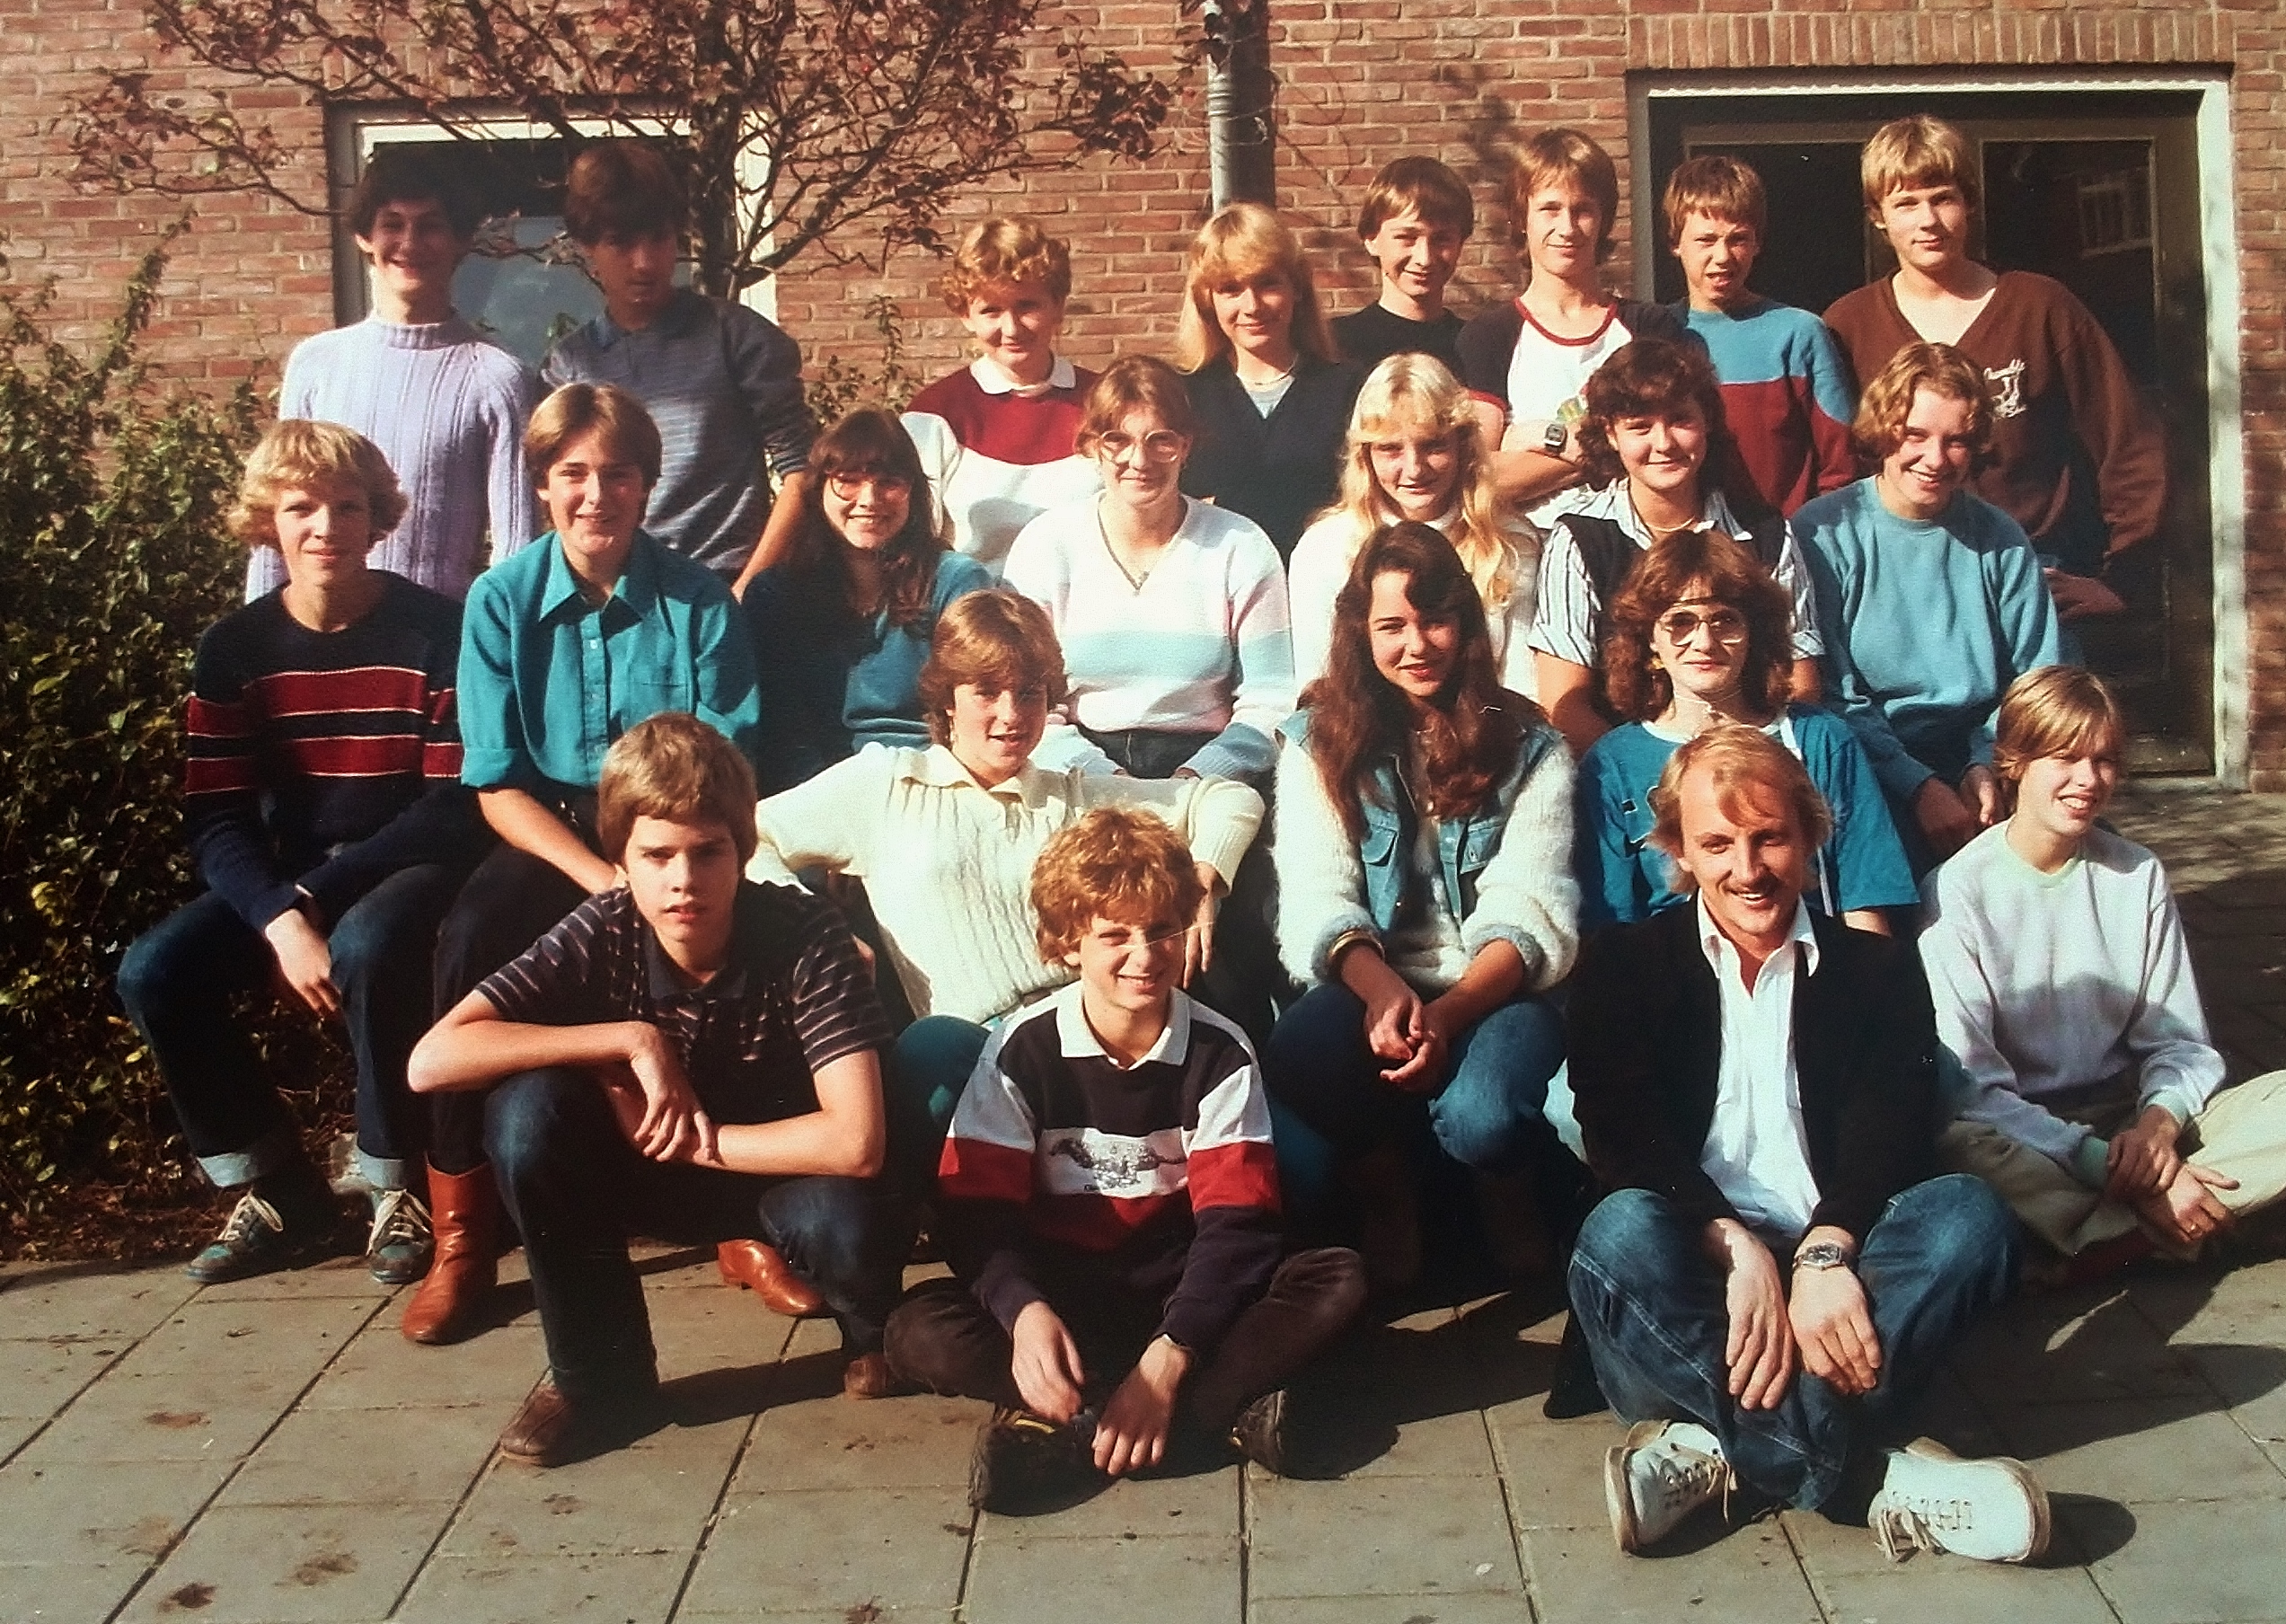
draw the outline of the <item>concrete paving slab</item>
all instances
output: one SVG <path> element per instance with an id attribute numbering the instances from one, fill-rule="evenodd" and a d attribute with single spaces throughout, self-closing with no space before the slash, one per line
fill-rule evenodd
<path id="1" fill-rule="evenodd" d="M 1019 1517 L 986 1515 L 985 1530 L 993 1539 L 1122 1540 L 1172 1537 L 1237 1539 L 1242 1524 L 1240 1468 L 1233 1464 L 1216 1470 L 1123 1478 L 1072 1505 L 1051 1513 Z"/>
<path id="2" fill-rule="evenodd" d="M 1264 1597 L 1522 1592 L 1522 1576 L 1499 1485 L 1490 1478 L 1461 1477 L 1437 1480 L 1432 1487 L 1417 1480 L 1390 1478 L 1337 1482 L 1265 1481 L 1252 1486 L 1250 1595 Z"/>
<path id="3" fill-rule="evenodd" d="M 1624 1442 L 1627 1428 L 1611 1413 L 1552 1422 L 1540 1415 L 1539 1398 L 1520 1400 L 1486 1413 L 1497 1443 L 1511 1513 L 1517 1528 L 1604 1526 L 1607 1520 L 1602 1487 L 1602 1464 L 1610 1450 Z"/>
<path id="4" fill-rule="evenodd" d="M 2210 1392 L 2193 1361 L 2168 1346 L 2128 1298 L 2128 1284 L 2123 1283 L 2016 1301 L 1981 1322 L 1947 1361 L 1972 1395 L 1990 1411 L 2003 1407 L 2140 1397 L 2204 1397 Z"/>
<path id="5" fill-rule="evenodd" d="M 785 1354 L 795 1322 L 764 1310 L 749 1293 L 716 1286 L 704 1291 L 647 1283 L 645 1297 L 663 1378 L 722 1366 L 738 1367 L 775 1362 Z"/>
<path id="6" fill-rule="evenodd" d="M 200 1288 L 199 1300 L 203 1302 L 288 1301 L 301 1302 L 322 1298 L 340 1298 L 375 1303 L 411 1289 L 384 1284 L 375 1280 L 359 1255 L 344 1255 L 325 1258 L 297 1269 L 285 1269 Z"/>
<path id="7" fill-rule="evenodd" d="M 134 1463 L 72 1461 L 40 1470 L 20 1460 L 0 1472 L 0 1563 L 148 1564 L 167 1550 L 228 1476 L 231 1461 L 216 1459 Z"/>
<path id="8" fill-rule="evenodd" d="M 1065 1624 L 1077 1618 L 1097 1624 L 1164 1624 L 1170 1619 L 1188 1624 L 1244 1624 L 1240 1547 L 1235 1537 L 1125 1539 L 1089 1548 L 1083 1557 L 1066 1541 L 1005 1531 L 1007 1523 L 996 1521 L 979 1535 L 961 1611 L 966 1624 Z"/>
<path id="9" fill-rule="evenodd" d="M 965 1486 L 976 1431 L 992 1411 L 983 1401 L 921 1395 L 887 1401 L 852 1403 L 837 1397 L 776 1407 L 759 1416 L 732 1488 L 736 1491 Z"/>
<path id="10" fill-rule="evenodd" d="M 1432 1593 L 1409 1596 L 1263 1598 L 1254 1600 L 1249 1609 L 1249 1624 L 1523 1624 L 1531 1616 L 1522 1597 L 1501 1593 L 1443 1594 Z"/>
<path id="11" fill-rule="evenodd" d="M 129 1344 L 125 1338 L 92 1340 L 0 1340 L 0 1418 L 46 1417 L 57 1413 L 126 1351 Z M 0 1455 L 8 1446 L 0 1443 Z"/>
<path id="12" fill-rule="evenodd" d="M 2156 1399 L 2025 1408 L 2000 1413 L 1996 1423 L 2013 1452 L 2028 1461 L 2050 1492 L 2079 1493 L 2128 1503 L 2255 1496 L 2286 1498 L 2286 1479 L 2255 1443 L 2213 1401 Z"/>
<path id="13" fill-rule="evenodd" d="M 2131 1537 L 2090 1564 L 2093 1577 L 2124 1624 L 2202 1624 L 2212 1620 L 2246 1620 L 2277 1616 L 2286 1588 L 2286 1500 L 2252 1500 L 2134 1505 Z M 2067 1521 L 2079 1523 L 2080 1514 L 2068 1510 Z"/>
<path id="14" fill-rule="evenodd" d="M 1671 1537 L 1671 1554 L 1629 1557 L 1617 1551 L 1608 1527 L 1534 1530 L 1525 1534 L 1525 1558 L 1538 1619 L 1544 1624 L 1616 1624 L 1623 1620 L 1754 1620 L 1756 1624 L 1823 1624 L 1808 1584 L 1775 1519 L 1722 1534 L 1718 1519 L 1709 1516 Z"/>
<path id="15" fill-rule="evenodd" d="M 443 1513 L 433 1506 L 367 1505 L 357 1507 L 216 1507 L 203 1515 L 183 1543 L 164 1561 L 122 1615 L 122 1624 L 164 1619 L 177 1624 L 187 1612 L 205 1624 L 344 1624 L 388 1617 L 432 1545 Z"/>
<path id="16" fill-rule="evenodd" d="M 549 1470 L 500 1460 L 474 1488 L 439 1546 L 442 1553 L 479 1558 L 694 1550 L 721 1495 L 730 1470 L 732 1446 L 712 1451 L 711 1459 L 669 1461 L 650 1451 L 623 1450 Z"/>
<path id="17" fill-rule="evenodd" d="M 0 1618 L 32 1624 L 104 1624 L 149 1569 L 146 1562 L 128 1565 L 0 1565 Z"/>
<path id="18" fill-rule="evenodd" d="M 1888 1561 L 1867 1528 L 1834 1523 L 1817 1513 L 1781 1512 L 1780 1524 L 1829 1619 L 1887 1624 L 1914 1624 L 1931 1620 L 2005 1619 L 2010 1624 L 2108 1624 L 2115 1616 L 2063 1538 L 2040 1566 L 1996 1565 L 1923 1551 L 1899 1564 Z"/>
<path id="19" fill-rule="evenodd" d="M 479 1620 L 546 1621 L 550 1624 L 646 1624 L 667 1619 L 691 1562 L 690 1553 L 680 1552 L 597 1554 L 562 1558 L 518 1556 L 490 1558 L 442 1554 L 428 1563 L 393 1618 L 395 1624 L 467 1624 Z"/>
<path id="20" fill-rule="evenodd" d="M 726 1501 L 676 1613 L 677 1620 L 790 1611 L 865 1619 L 868 1609 L 950 1611 L 958 1602 L 972 1526 L 964 1492 L 948 1487 L 879 1490 L 827 1490 L 741 1495 Z"/>
<path id="21" fill-rule="evenodd" d="M 464 1409 L 404 1408 L 396 1410 L 297 1411 L 287 1417 L 230 1482 L 219 1503 L 225 1505 L 459 1503 L 490 1457 L 495 1433 Z"/>
<path id="22" fill-rule="evenodd" d="M 409 1343 L 399 1332 L 393 1311 L 374 1317 L 329 1366 L 304 1401 L 306 1408 L 324 1409 L 465 1406 L 514 1407 L 526 1394 L 546 1369 L 546 1355 L 537 1325 L 496 1327 L 463 1343 L 441 1348 Z"/>
<path id="23" fill-rule="evenodd" d="M 257 1370 L 284 1376 L 298 1372 L 305 1381 L 331 1362 L 373 1317 L 377 1300 L 329 1297 L 214 1300 L 202 1293 L 151 1331 L 122 1361 L 119 1372 L 121 1377 L 162 1373 Z"/>
<path id="24" fill-rule="evenodd" d="M 19 1454 L 12 1464 L 46 1467 L 88 1461 L 234 1461 L 248 1453 L 289 1408 L 308 1380 L 301 1372 L 253 1370 L 133 1374 L 119 1372 L 95 1385 Z"/>
<path id="25" fill-rule="evenodd" d="M 193 1296 L 198 1288 L 176 1270 L 105 1265 L 48 1266 L 15 1274 L 0 1299 L 0 1334 L 11 1339 L 137 1339 L 148 1333 Z"/>

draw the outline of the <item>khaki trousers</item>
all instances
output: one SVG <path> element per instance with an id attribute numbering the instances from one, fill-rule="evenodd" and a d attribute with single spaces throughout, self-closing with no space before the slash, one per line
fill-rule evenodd
<path id="1" fill-rule="evenodd" d="M 1959 1119 L 1947 1125 L 1937 1141 L 1940 1161 L 1948 1170 L 1973 1173 L 1990 1185 L 2033 1234 L 2066 1257 L 2130 1232 L 2140 1222 L 2134 1209 L 2085 1186 L 2056 1161 L 1987 1124 Z M 2286 1195 L 2286 1070 L 2225 1088 L 2184 1128 L 2178 1146 L 2186 1159 L 2235 1178 L 2238 1187 L 2215 1192 L 2235 1218 L 2260 1210 Z M 2055 1113 L 2106 1138 L 2131 1125 L 2137 1113 L 2136 1082 L 2131 1075 L 2102 1087 Z"/>

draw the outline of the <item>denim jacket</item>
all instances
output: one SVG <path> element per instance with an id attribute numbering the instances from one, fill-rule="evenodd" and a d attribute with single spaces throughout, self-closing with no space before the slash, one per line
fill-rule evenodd
<path id="1" fill-rule="evenodd" d="M 1546 723 L 1535 723 L 1523 736 L 1514 765 L 1475 812 L 1438 821 L 1439 878 L 1446 907 L 1462 925 L 1464 943 L 1472 953 L 1492 940 L 1508 940 L 1517 948 L 1536 983 L 1546 966 L 1561 975 L 1573 951 L 1577 891 L 1567 870 L 1550 878 L 1564 896 L 1558 902 L 1565 940 L 1546 940 L 1517 921 L 1478 919 L 1478 880 L 1498 852 L 1521 789 L 1553 750 L 1562 750 L 1560 736 Z M 1327 919 L 1313 922 L 1308 949 L 1312 975 L 1325 975 L 1324 956 L 1337 939 L 1364 927 L 1383 936 L 1397 927 L 1405 896 L 1419 815 L 1393 753 L 1378 762 L 1373 770 L 1378 794 L 1361 797 L 1364 832 L 1357 845 L 1358 888 L 1353 906 L 1334 909 Z M 1306 757 L 1309 713 L 1305 709 L 1280 728 L 1284 746 Z"/>

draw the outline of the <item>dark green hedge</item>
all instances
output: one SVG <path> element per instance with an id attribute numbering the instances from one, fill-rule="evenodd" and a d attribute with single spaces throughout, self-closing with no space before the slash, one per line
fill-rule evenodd
<path id="1" fill-rule="evenodd" d="M 238 598 L 244 555 L 220 524 L 257 417 L 250 391 L 222 403 L 154 387 L 138 364 L 137 340 L 154 303 L 164 242 L 129 279 L 120 314 L 93 357 L 75 353 L 44 335 L 49 289 L 0 287 L 0 1205 L 30 1214 L 59 1178 L 172 1176 L 171 1121 L 154 1069 L 114 1001 L 110 980 L 125 945 L 192 890 L 180 835 L 181 720 L 191 654 L 199 632 Z"/>

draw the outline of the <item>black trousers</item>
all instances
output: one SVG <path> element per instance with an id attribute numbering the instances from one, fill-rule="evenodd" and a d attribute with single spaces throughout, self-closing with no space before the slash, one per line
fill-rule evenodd
<path id="1" fill-rule="evenodd" d="M 1282 1263 L 1264 1295 L 1241 1313 L 1212 1355 L 1193 1370 L 1183 1387 L 1182 1406 L 1191 1419 L 1210 1434 L 1226 1433 L 1248 1402 L 1289 1381 L 1346 1328 L 1364 1302 L 1363 1263 L 1347 1249 L 1328 1248 L 1297 1253 Z M 1012 1344 L 1009 1334 L 960 1282 L 940 1277 L 915 1288 L 889 1317 L 886 1333 L 888 1359 L 897 1373 L 942 1394 L 979 1398 L 1016 1408 L 1024 1405 L 1012 1374 Z M 1087 1376 L 1083 1396 L 1099 1409 L 1134 1367 L 1161 1321 L 1163 1302 L 1128 1287 L 1076 1253 L 1046 1259 L 1033 1276 L 1076 1341 Z"/>

